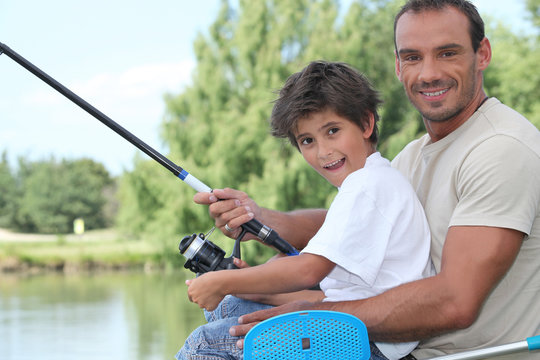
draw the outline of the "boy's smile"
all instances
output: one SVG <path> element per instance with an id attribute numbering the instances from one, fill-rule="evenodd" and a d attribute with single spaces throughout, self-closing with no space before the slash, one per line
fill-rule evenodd
<path id="1" fill-rule="evenodd" d="M 305 118 L 298 120 L 295 136 L 299 148 L 306 161 L 320 174 L 336 187 L 340 187 L 345 178 L 354 171 L 364 167 L 367 157 L 374 152 L 374 147 L 369 140 L 373 129 L 373 118 L 370 122 L 371 127 L 365 131 L 348 119 L 341 117 L 331 110 L 314 113 Z"/>

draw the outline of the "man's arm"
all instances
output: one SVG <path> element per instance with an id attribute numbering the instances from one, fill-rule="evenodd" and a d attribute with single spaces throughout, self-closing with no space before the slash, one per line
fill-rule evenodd
<path id="1" fill-rule="evenodd" d="M 469 327 L 475 320 L 482 305 L 490 292 L 507 272 L 518 254 L 524 235 L 516 230 L 490 227 L 458 226 L 449 228 L 442 256 L 441 272 L 436 276 L 401 285 L 382 294 L 368 299 L 343 302 L 296 303 L 245 315 L 240 318 L 241 325 L 231 328 L 231 333 L 237 336 L 245 334 L 255 323 L 278 314 L 297 310 L 316 309 L 334 310 L 349 313 L 361 319 L 366 324 L 371 340 L 392 342 L 413 341 L 428 338 L 448 332 Z"/>
<path id="2" fill-rule="evenodd" d="M 244 223 L 254 218 L 278 232 L 282 238 L 286 240 L 298 249 L 303 249 L 307 243 L 315 234 L 322 225 L 324 221 L 327 211 L 324 209 L 307 209 L 294 211 L 285 213 L 259 207 L 245 192 L 227 188 L 225 189 L 216 189 L 211 193 L 197 193 L 194 197 L 194 201 L 199 204 L 209 205 L 209 212 L 211 217 L 215 219 L 215 226 L 221 229 L 223 233 L 230 237 L 236 238 L 240 232 L 239 227 Z M 245 239 L 253 239 L 256 237 L 251 234 L 246 234 Z M 225 229 L 226 224 L 234 230 L 230 232 Z"/>
<path id="3" fill-rule="evenodd" d="M 302 301 L 317 302 L 322 301 L 325 297 L 323 290 L 300 290 L 302 291 L 291 292 L 293 293 L 269 294 L 236 294 L 237 297 L 248 300 L 260 303 L 269 305 L 278 306 L 298 301 Z"/>

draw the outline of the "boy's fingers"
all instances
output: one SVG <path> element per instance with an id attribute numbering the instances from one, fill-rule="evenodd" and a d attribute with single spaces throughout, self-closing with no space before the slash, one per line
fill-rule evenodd
<path id="1" fill-rule="evenodd" d="M 239 268 L 247 268 L 251 266 L 246 262 L 243 260 L 236 258 L 233 259 L 234 265 L 235 265 Z"/>

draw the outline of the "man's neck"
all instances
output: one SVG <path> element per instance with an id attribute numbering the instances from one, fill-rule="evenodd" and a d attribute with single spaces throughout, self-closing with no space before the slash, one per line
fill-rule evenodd
<path id="1" fill-rule="evenodd" d="M 458 114 L 452 118 L 445 121 L 432 121 L 425 118 L 423 120 L 427 131 L 433 143 L 442 139 L 454 131 L 466 122 L 488 98 L 482 88 L 470 103 Z"/>

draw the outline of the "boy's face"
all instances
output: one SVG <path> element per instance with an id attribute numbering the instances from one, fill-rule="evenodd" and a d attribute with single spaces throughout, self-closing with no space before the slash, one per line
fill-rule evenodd
<path id="1" fill-rule="evenodd" d="M 330 109 L 322 112 L 314 113 L 298 121 L 297 128 L 294 133 L 299 148 L 304 158 L 315 170 L 336 187 L 340 187 L 345 178 L 354 171 L 364 167 L 367 157 L 374 152 L 373 147 L 369 139 L 373 130 L 373 116 L 371 115 L 370 128 L 363 131 L 359 126 L 347 119 L 339 116 Z"/>

